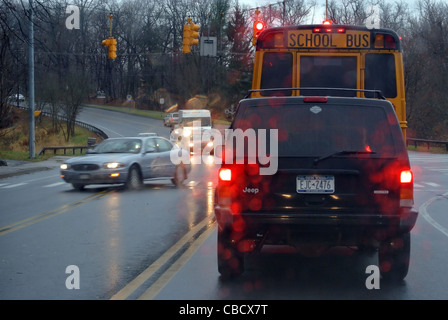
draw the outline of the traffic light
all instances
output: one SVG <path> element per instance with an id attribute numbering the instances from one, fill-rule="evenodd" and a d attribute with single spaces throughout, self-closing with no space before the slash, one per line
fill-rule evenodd
<path id="1" fill-rule="evenodd" d="M 117 46 L 117 40 L 112 37 L 102 41 L 102 45 L 103 45 L 108 47 L 108 58 L 113 60 L 116 59 L 117 55 L 116 56 L 117 49 L 116 44 Z"/>
<path id="2" fill-rule="evenodd" d="M 184 26 L 183 35 L 183 53 L 191 53 L 191 46 L 194 45 L 199 45 L 199 25 L 192 23 L 192 22 L 191 18 L 187 18 L 187 22 Z"/>
<path id="3" fill-rule="evenodd" d="M 253 27 L 253 36 L 252 43 L 254 47 L 256 44 L 257 39 L 260 33 L 266 28 L 266 24 L 262 21 L 260 20 L 258 20 L 254 22 Z"/>
<path id="4" fill-rule="evenodd" d="M 191 36 L 191 32 L 192 34 L 190 23 L 189 25 L 188 23 L 184 25 L 183 36 L 183 53 L 190 53 L 191 51 L 190 46 Z"/>

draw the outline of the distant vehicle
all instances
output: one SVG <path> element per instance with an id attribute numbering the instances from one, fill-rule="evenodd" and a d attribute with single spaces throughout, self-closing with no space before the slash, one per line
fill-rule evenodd
<path id="1" fill-rule="evenodd" d="M 178 119 L 179 115 L 178 113 L 169 113 L 165 116 L 164 121 L 164 126 L 172 126 L 178 123 Z"/>
<path id="2" fill-rule="evenodd" d="M 72 158 L 68 160 L 60 166 L 61 177 L 67 182 L 72 184 L 75 189 L 82 190 L 85 186 L 95 184 L 123 184 L 129 189 L 137 189 L 141 188 L 145 180 L 169 179 L 176 185 L 181 185 L 188 175 L 191 169 L 190 164 L 185 164 L 181 163 L 176 165 L 171 161 L 170 152 L 174 148 L 176 152 L 188 152 L 173 145 L 168 139 L 150 134 L 134 137 L 108 138 L 89 151 L 86 155 Z"/>
<path id="3" fill-rule="evenodd" d="M 9 103 L 13 103 L 18 101 L 19 102 L 24 102 L 25 100 L 25 96 L 21 94 L 16 94 L 12 95 L 8 97 L 8 101 Z"/>
<path id="4" fill-rule="evenodd" d="M 213 146 L 213 141 L 209 139 L 203 139 L 203 135 L 204 131 L 212 129 L 212 123 L 210 110 L 204 109 L 195 109 L 191 110 L 180 110 L 178 124 L 171 133 L 170 140 L 174 143 L 178 143 L 184 139 L 189 139 L 189 147 L 192 152 L 194 148 L 194 142 L 198 142 L 200 144 L 201 152 L 207 145 L 211 150 Z"/>
<path id="5" fill-rule="evenodd" d="M 244 258 L 247 254 L 259 252 L 264 245 L 290 245 L 302 254 L 316 256 L 333 247 L 344 246 L 360 250 L 378 251 L 378 265 L 383 278 L 402 280 L 407 275 L 410 257 L 410 232 L 416 221 L 418 213 L 413 208 L 413 176 L 402 132 L 392 103 L 386 100 L 375 99 L 319 96 L 295 97 L 278 96 L 241 100 L 230 130 L 278 130 L 277 147 L 262 141 L 259 134 L 246 144 L 255 145 L 266 143 L 265 155 L 275 151 L 276 170 L 269 174 L 260 173 L 268 166 L 264 161 L 249 162 L 247 150 L 242 153 L 233 152 L 233 159 L 222 164 L 218 174 L 214 207 L 218 225 L 217 249 L 218 253 L 218 271 L 224 276 L 234 276 L 244 272 Z"/>

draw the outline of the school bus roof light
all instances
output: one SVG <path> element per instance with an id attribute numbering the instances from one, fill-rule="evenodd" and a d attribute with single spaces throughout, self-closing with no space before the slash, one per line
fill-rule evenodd
<path id="1" fill-rule="evenodd" d="M 390 35 L 386 35 L 384 41 L 385 39 L 385 48 L 388 49 L 395 49 L 396 47 L 395 39 Z"/>
<path id="2" fill-rule="evenodd" d="M 324 22 L 323 20 L 323 25 L 331 25 L 331 21 L 329 20 L 325 20 Z"/>
<path id="3" fill-rule="evenodd" d="M 314 33 L 320 33 L 324 32 L 329 33 L 344 33 L 346 32 L 345 28 L 335 28 L 337 29 L 329 28 L 323 28 L 315 27 L 317 28 L 313 28 L 312 31 Z"/>
<path id="4" fill-rule="evenodd" d="M 382 34 L 376 34 L 375 37 L 374 47 L 377 48 L 384 48 L 384 35 Z"/>

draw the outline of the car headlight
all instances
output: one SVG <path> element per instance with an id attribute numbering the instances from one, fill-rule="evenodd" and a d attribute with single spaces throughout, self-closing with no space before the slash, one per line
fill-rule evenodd
<path id="1" fill-rule="evenodd" d="M 105 163 L 104 166 L 105 168 L 110 169 L 116 169 L 122 167 L 126 166 L 125 165 L 121 163 L 117 162 L 108 162 L 110 163 Z"/>
<path id="2" fill-rule="evenodd" d="M 190 129 L 184 129 L 183 132 L 183 136 L 185 137 L 189 137 L 191 134 L 192 133 Z"/>
<path id="3" fill-rule="evenodd" d="M 64 163 L 60 165 L 60 169 L 63 170 L 67 170 L 69 167 L 69 165 Z"/>

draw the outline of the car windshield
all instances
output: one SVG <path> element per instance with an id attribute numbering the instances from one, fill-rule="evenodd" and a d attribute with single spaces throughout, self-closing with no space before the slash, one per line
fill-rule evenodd
<path id="1" fill-rule="evenodd" d="M 316 105 L 312 104 L 302 105 L 287 104 L 279 107 L 267 105 L 250 106 L 246 108 L 244 114 L 240 115 L 233 125 L 234 129 L 244 129 L 254 128 L 258 133 L 258 129 L 278 129 L 278 155 L 282 157 L 297 156 L 318 157 L 342 151 L 339 155 L 346 156 L 354 155 L 375 156 L 390 156 L 395 154 L 395 150 L 391 131 L 386 112 L 382 107 L 333 105 Z M 269 153 L 271 143 L 269 139 L 269 133 L 266 132 L 266 148 Z"/>
<path id="2" fill-rule="evenodd" d="M 139 153 L 141 149 L 142 145 L 142 141 L 138 139 L 109 139 L 104 141 L 94 148 L 92 152 L 95 153 Z"/>

